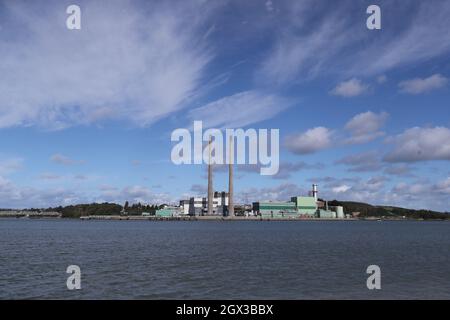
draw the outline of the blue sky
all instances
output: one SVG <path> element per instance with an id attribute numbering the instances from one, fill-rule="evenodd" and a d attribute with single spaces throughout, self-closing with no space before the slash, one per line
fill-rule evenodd
<path id="1" fill-rule="evenodd" d="M 280 128 L 280 173 L 274 177 L 263 176 L 248 168 L 237 168 L 235 185 L 238 201 L 269 200 L 288 200 L 291 196 L 306 193 L 313 182 L 319 184 L 319 195 L 326 198 L 449 211 L 450 201 L 450 119 L 449 115 L 450 39 L 450 3 L 446 1 L 377 1 L 382 13 L 382 30 L 368 30 L 366 9 L 373 1 L 37 1 L 2 1 L 0 6 L 0 207 L 41 207 L 98 201 L 163 203 L 205 193 L 205 167 L 200 165 L 175 165 L 170 162 L 171 132 L 177 128 L 190 128 L 194 120 L 202 120 L 208 127 L 229 128 Z M 81 7 L 81 30 L 68 30 L 66 9 L 72 3 Z M 226 171 L 218 170 L 215 181 L 216 190 L 227 190 Z"/>

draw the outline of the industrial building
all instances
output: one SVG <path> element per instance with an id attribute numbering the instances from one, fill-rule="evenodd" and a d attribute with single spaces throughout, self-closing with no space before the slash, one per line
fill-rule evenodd
<path id="1" fill-rule="evenodd" d="M 293 217 L 297 216 L 297 211 L 294 203 L 290 202 L 254 202 L 253 205 L 253 211 L 257 213 L 264 218 L 276 218 L 289 217 Z"/>
<path id="2" fill-rule="evenodd" d="M 337 218 L 341 219 L 344 218 L 344 212 L 343 207 L 339 206 L 333 207 L 328 207 L 328 204 L 318 200 L 318 192 L 317 185 L 313 184 L 312 186 L 312 190 L 308 196 L 300 196 L 292 197 L 290 202 L 253 202 L 253 212 L 263 218 L 321 218 L 328 219 Z"/>
<path id="3" fill-rule="evenodd" d="M 213 192 L 213 167 L 211 163 L 208 163 L 208 178 L 207 197 L 192 197 L 188 200 L 180 200 L 180 210 L 182 214 L 193 216 L 234 216 L 233 189 L 233 165 L 230 159 L 229 170 L 229 188 L 228 192 Z M 230 148 L 229 152 L 231 160 L 233 153 L 233 142 L 230 138 Z M 211 137 L 209 143 L 209 155 L 211 159 Z"/>
<path id="4" fill-rule="evenodd" d="M 160 217 L 164 217 L 166 218 L 179 216 L 181 213 L 181 209 L 180 207 L 172 206 L 164 206 L 166 207 L 156 210 L 155 215 L 155 216 Z"/>
<path id="5" fill-rule="evenodd" d="M 275 202 L 271 201 L 261 202 L 253 202 L 251 210 L 244 205 L 238 206 L 240 214 L 247 216 L 252 215 L 260 216 L 262 218 L 286 218 L 290 219 L 307 218 L 319 218 L 330 219 L 337 218 L 341 219 L 345 217 L 343 207 L 328 207 L 328 202 L 319 201 L 318 196 L 318 186 L 314 183 L 308 196 L 294 196 L 287 202 Z M 207 197 L 192 197 L 188 200 L 181 200 L 178 207 L 167 207 L 156 211 L 156 215 L 162 217 L 171 217 L 179 215 L 200 216 L 228 216 L 232 217 L 235 216 L 233 198 L 233 168 L 232 161 L 230 161 L 229 168 L 229 188 L 228 192 L 213 192 L 213 168 L 211 163 L 208 164 L 208 180 Z M 229 152 L 232 156 L 232 141 L 230 141 L 230 148 Z M 208 144 L 211 145 L 211 138 Z M 211 157 L 211 149 L 209 153 Z"/>
<path id="6" fill-rule="evenodd" d="M 298 197 L 293 197 L 291 198 L 291 202 L 295 204 L 296 208 L 297 214 L 304 217 L 313 217 L 316 213 L 318 207 L 317 200 L 315 197 L 305 196 L 296 196 Z"/>
<path id="7" fill-rule="evenodd" d="M 208 197 L 192 197 L 188 200 L 181 200 L 180 203 L 181 210 L 183 214 L 192 216 L 215 215 L 219 215 L 223 216 L 228 215 L 229 194 L 225 192 L 214 192 L 212 199 L 212 211 L 208 214 Z"/>
<path id="8" fill-rule="evenodd" d="M 318 192 L 317 185 L 313 185 L 311 191 L 308 196 L 297 196 L 291 197 L 290 201 L 285 202 L 277 201 L 263 201 L 253 202 L 252 206 L 242 205 L 237 206 L 238 214 L 242 216 L 254 215 L 266 219 L 299 219 L 303 218 L 336 219 L 342 219 L 346 217 L 342 206 L 328 206 L 328 202 L 319 200 L 317 196 Z M 173 217 L 185 215 L 194 216 L 229 216 L 229 193 L 223 191 L 213 193 L 211 209 L 208 205 L 208 197 L 192 197 L 188 200 L 181 200 L 179 206 L 168 206 L 156 211 L 156 216 L 161 217 Z"/>

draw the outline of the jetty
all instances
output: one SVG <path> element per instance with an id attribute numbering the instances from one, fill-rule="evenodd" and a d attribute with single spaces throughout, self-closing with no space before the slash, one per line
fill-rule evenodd
<path id="1" fill-rule="evenodd" d="M 2 210 L 4 211 L 0 211 L 0 218 L 59 218 L 61 217 L 61 213 L 57 212 L 35 211 L 19 210 Z"/>

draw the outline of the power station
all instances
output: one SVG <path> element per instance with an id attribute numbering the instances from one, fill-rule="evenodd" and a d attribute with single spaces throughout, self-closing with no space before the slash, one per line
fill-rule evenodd
<path id="1" fill-rule="evenodd" d="M 210 160 L 211 158 L 211 139 L 209 139 L 208 146 L 209 153 L 207 185 L 207 197 L 192 197 L 187 200 L 181 200 L 179 206 L 167 207 L 156 211 L 156 215 L 161 217 L 186 216 L 212 216 L 234 217 L 235 215 L 246 216 L 257 216 L 267 219 L 287 219 L 310 218 L 339 219 L 345 218 L 343 207 L 339 206 L 328 206 L 328 201 L 320 201 L 318 197 L 318 184 L 313 184 L 311 190 L 307 196 L 293 196 L 288 202 L 272 201 L 261 201 L 253 202 L 251 206 L 247 204 L 237 206 L 238 210 L 238 214 L 235 213 L 235 208 L 233 196 L 234 191 L 233 187 L 233 142 L 231 136 L 230 141 L 228 176 L 228 192 L 214 192 L 213 177 L 213 165 Z"/>

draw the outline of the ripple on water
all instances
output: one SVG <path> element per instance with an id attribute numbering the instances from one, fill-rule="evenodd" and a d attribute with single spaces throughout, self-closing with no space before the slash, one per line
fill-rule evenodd
<path id="1" fill-rule="evenodd" d="M 450 254 L 447 247 L 450 242 L 450 223 L 446 222 L 335 222 L 177 222 L 52 220 L 2 219 L 0 223 L 2 238 L 0 245 L 0 298 L 67 299 L 327 299 L 383 298 L 418 299 L 450 299 Z M 367 291 L 365 269 L 371 264 L 378 264 L 382 270 L 382 291 Z M 68 291 L 65 286 L 67 275 L 65 271 L 69 264 L 78 264 L 82 271 L 82 291 Z"/>

